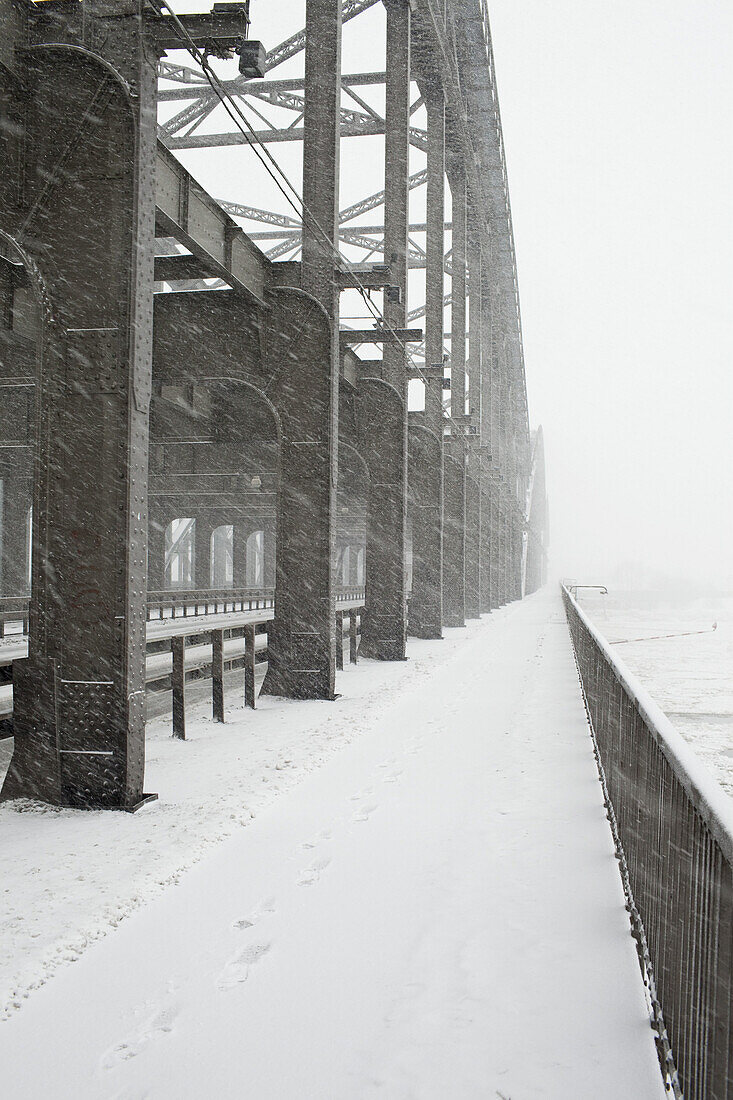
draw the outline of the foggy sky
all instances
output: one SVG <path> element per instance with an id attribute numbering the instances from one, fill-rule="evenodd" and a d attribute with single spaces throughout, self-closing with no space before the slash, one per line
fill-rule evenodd
<path id="1" fill-rule="evenodd" d="M 531 418 L 545 426 L 552 533 L 552 561 L 557 569 L 593 579 L 610 580 L 618 562 L 637 562 L 662 573 L 713 579 L 721 573 L 732 584 L 731 459 L 733 292 L 733 5 L 727 0 L 614 0 L 613 5 L 574 0 L 491 0 L 490 8 L 516 243 Z"/>
<path id="2" fill-rule="evenodd" d="M 530 415 L 545 431 L 551 523 L 551 565 L 555 572 L 612 583 L 620 566 L 633 566 L 636 572 L 732 583 L 731 449 L 733 316 L 733 169 L 733 7 L 728 0 L 616 0 L 611 5 L 574 0 L 489 0 L 516 244 Z M 185 164 L 214 195 L 292 213 L 246 148 L 180 154 Z M 382 138 L 361 138 L 342 141 L 341 206 L 381 187 Z M 383 14 L 379 5 L 344 27 L 344 72 L 381 69 Z M 252 34 L 269 48 L 303 25 L 304 0 L 252 0 Z M 300 189 L 300 148 L 289 144 L 269 147 Z M 278 77 L 302 71 L 302 55 L 277 70 Z M 425 196 L 412 192 L 412 217 L 420 218 Z M 410 306 L 421 296 L 419 278 L 411 278 Z M 425 165 L 420 153 L 412 150 L 412 172 Z M 177 10 L 199 10 L 203 5 L 181 0 Z M 342 295 L 342 309 L 347 315 L 355 304 Z M 225 128 L 214 115 L 206 129 Z"/>

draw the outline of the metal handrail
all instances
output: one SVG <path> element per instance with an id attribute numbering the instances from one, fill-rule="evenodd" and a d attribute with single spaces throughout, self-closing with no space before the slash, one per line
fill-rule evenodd
<path id="1" fill-rule="evenodd" d="M 692 1100 L 733 1100 L 733 803 L 674 728 L 651 697 L 590 622 L 564 585 L 563 598 L 588 714 L 597 750 L 612 828 L 617 834 L 627 904 L 652 1005 L 658 1052 L 667 1083 L 674 1094 Z"/>
<path id="2" fill-rule="evenodd" d="M 147 620 L 153 622 L 169 618 L 186 617 L 227 614 L 244 611 L 270 609 L 274 607 L 275 587 L 245 587 L 237 589 L 218 588 L 202 589 L 170 589 L 147 592 Z M 16 596 L 12 597 L 0 597 L 0 637 L 4 637 L 6 623 L 21 622 L 23 635 L 28 634 L 29 596 Z M 334 592 L 336 600 L 341 603 L 363 601 L 365 597 L 364 585 L 335 585 Z"/>

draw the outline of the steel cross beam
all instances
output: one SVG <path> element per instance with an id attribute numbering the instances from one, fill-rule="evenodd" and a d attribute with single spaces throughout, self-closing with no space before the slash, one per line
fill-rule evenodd
<path id="1" fill-rule="evenodd" d="M 218 200 L 219 204 L 228 214 L 270 224 L 295 227 L 299 229 L 301 224 L 297 219 L 237 203 L 224 200 Z M 384 203 L 385 192 L 383 189 L 345 208 L 340 212 L 339 219 L 342 224 L 376 208 Z M 422 186 L 427 180 L 427 172 L 423 170 L 410 176 L 408 183 L 410 190 Z"/>
<path id="2" fill-rule="evenodd" d="M 275 214 L 256 208 L 227 203 L 221 206 L 228 213 L 281 227 L 280 229 L 260 230 L 251 231 L 247 234 L 251 240 L 278 240 L 286 238 L 297 239 L 301 233 L 301 225 L 293 219 L 292 222 L 286 222 L 283 215 Z M 341 225 L 340 231 L 344 236 L 351 233 L 383 235 L 384 227 L 382 223 L 376 224 Z M 409 233 L 414 234 L 426 233 L 426 222 L 409 224 Z M 444 222 L 444 230 L 450 231 L 452 227 L 452 222 Z M 278 219 L 283 218 L 282 223 Z"/>
<path id="3" fill-rule="evenodd" d="M 194 124 L 189 133 L 214 110 L 220 101 L 215 92 L 211 91 L 207 94 L 199 96 L 195 101 L 161 125 L 160 130 L 162 136 L 174 137 L 190 123 Z M 292 92 L 262 89 L 253 84 L 244 91 L 238 88 L 234 93 L 246 103 L 249 96 L 266 103 L 270 106 L 295 112 L 301 118 L 305 110 L 305 96 Z M 362 111 L 341 107 L 340 114 L 342 126 L 375 125 L 384 129 L 384 120 L 374 111 Z M 260 116 L 275 132 L 290 129 L 276 127 Z M 420 137 L 421 131 L 415 127 L 416 140 Z"/>
<path id="4" fill-rule="evenodd" d="M 171 137 L 161 125 L 159 135 L 170 149 L 188 149 L 215 148 L 241 145 L 299 141 L 303 141 L 304 131 L 302 127 L 280 128 L 271 128 L 243 133 L 239 130 L 209 134 L 200 134 Z M 340 138 L 384 135 L 385 124 L 366 115 L 360 119 L 355 119 L 356 112 L 346 112 L 353 117 L 341 123 Z M 424 152 L 427 142 L 425 131 L 418 127 L 410 127 L 410 144 Z"/>
<path id="5" fill-rule="evenodd" d="M 210 92 L 211 88 L 204 74 L 186 66 L 174 65 L 163 59 L 159 64 L 158 79 L 179 83 L 183 86 L 174 88 L 158 87 L 157 102 L 167 102 L 193 99 L 199 91 Z M 239 80 L 221 80 L 220 85 L 223 92 L 233 95 L 248 95 L 253 90 L 265 92 L 295 92 L 302 91 L 304 87 L 304 76 L 276 80 L 260 79 Z M 383 84 L 385 80 L 385 72 L 368 72 L 341 75 L 342 88 L 347 92 L 354 87 Z M 179 80 L 178 73 L 184 73 Z"/>

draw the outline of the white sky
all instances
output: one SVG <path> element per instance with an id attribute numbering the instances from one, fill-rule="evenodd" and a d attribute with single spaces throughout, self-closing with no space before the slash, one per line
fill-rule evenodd
<path id="1" fill-rule="evenodd" d="M 613 4 L 571 0 L 489 0 L 515 232 L 531 420 L 545 428 L 553 567 L 586 579 L 611 581 L 618 565 L 633 563 L 650 572 L 733 584 L 732 450 L 733 246 L 733 5 L 727 0 L 614 0 Z M 184 161 L 215 196 L 289 211 L 246 148 L 182 155 Z M 381 138 L 342 141 L 342 206 L 381 187 Z M 380 5 L 344 27 L 344 72 L 381 69 L 383 15 Z M 269 48 L 302 25 L 304 0 L 252 0 L 252 34 Z M 269 147 L 300 187 L 299 147 L 280 144 Z M 302 55 L 271 75 L 290 76 L 302 67 Z M 423 198 L 413 191 L 413 217 L 422 218 Z M 180 2 L 177 10 L 201 10 L 205 4 Z M 378 94 L 359 89 L 378 108 Z M 410 305 L 421 291 L 414 278 Z M 351 313 L 354 303 L 342 300 L 343 313 Z M 416 151 L 412 172 L 424 164 Z M 366 217 L 379 221 L 381 208 Z"/>

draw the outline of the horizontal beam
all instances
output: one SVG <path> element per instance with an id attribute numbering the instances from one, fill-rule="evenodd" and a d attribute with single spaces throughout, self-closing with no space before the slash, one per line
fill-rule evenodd
<path id="1" fill-rule="evenodd" d="M 424 334 L 422 329 L 408 329 L 379 329 L 341 330 L 339 334 L 341 348 L 356 344 L 373 343 L 389 344 L 416 343 L 423 339 Z"/>
<path id="2" fill-rule="evenodd" d="M 199 46 L 204 46 L 210 43 L 217 43 L 230 49 L 247 36 L 249 21 L 244 7 L 232 4 L 230 10 L 197 14 L 178 14 L 175 20 L 170 16 L 159 15 L 147 10 L 145 14 L 145 34 L 157 53 L 162 54 L 168 50 L 187 49 L 187 41 L 178 24 L 182 24 L 189 37 Z"/>
<path id="3" fill-rule="evenodd" d="M 269 279 L 270 262 L 238 225 L 232 220 L 190 175 L 162 143 L 158 141 L 156 167 L 156 235 L 173 237 L 183 245 L 211 276 L 221 278 L 233 288 L 262 302 Z M 176 263 L 175 256 L 158 257 L 162 261 Z M 164 270 L 165 264 L 160 263 L 159 268 Z"/>
<path id="4" fill-rule="evenodd" d="M 218 277 L 206 261 L 195 256 L 182 254 L 184 255 L 177 255 L 156 256 L 154 263 L 154 281 L 159 282 L 167 282 L 200 279 L 205 278 Z"/>
<path id="5" fill-rule="evenodd" d="M 262 80 L 250 81 L 232 80 L 220 82 L 222 90 L 228 94 L 246 96 L 249 91 L 275 92 L 302 91 L 304 87 L 304 76 L 279 80 Z M 177 88 L 159 88 L 157 96 L 159 102 L 186 100 L 190 100 L 214 94 L 204 75 L 187 68 L 184 75 L 189 78 L 185 80 L 185 86 Z M 342 76 L 341 84 L 343 88 L 384 84 L 385 72 L 350 74 Z M 183 79 L 178 74 L 181 67 L 162 62 L 158 72 L 161 79 L 176 80 Z M 194 84 L 189 81 L 195 75 L 199 80 Z"/>
<path id="6" fill-rule="evenodd" d="M 289 129 L 266 129 L 243 133 L 239 130 L 232 132 L 208 134 L 193 134 L 189 136 L 166 137 L 164 130 L 161 135 L 169 149 L 215 148 L 242 145 L 302 141 L 304 136 L 303 126 Z M 374 120 L 369 122 L 341 124 L 340 138 L 384 135 L 385 123 Z M 412 126 L 410 130 L 410 144 L 424 152 L 427 148 L 427 136 L 424 130 Z"/>
<path id="7" fill-rule="evenodd" d="M 389 265 L 378 263 L 357 263 L 336 271 L 335 274 L 340 290 L 360 288 L 379 289 L 392 285 L 392 277 Z M 301 286 L 301 263 L 297 259 L 271 262 L 271 276 L 273 284 L 281 286 Z"/>
<path id="8" fill-rule="evenodd" d="M 392 285 L 393 280 L 390 266 L 386 264 L 353 264 L 350 268 L 342 270 L 338 274 L 339 285 L 341 290 L 360 288 L 379 289 Z"/>
<path id="9" fill-rule="evenodd" d="M 251 240 L 279 240 L 291 237 L 294 241 L 300 239 L 301 231 L 300 226 L 283 226 L 281 230 L 255 230 L 247 233 Z M 382 235 L 384 231 L 384 224 L 363 225 L 359 224 L 352 225 L 341 226 L 340 233 L 341 238 L 349 242 L 351 236 L 365 233 Z M 409 226 L 409 233 L 426 233 L 426 223 L 414 223 Z M 452 231 L 452 222 L 445 222 L 444 231 Z M 231 213 L 233 204 L 225 204 Z"/>

